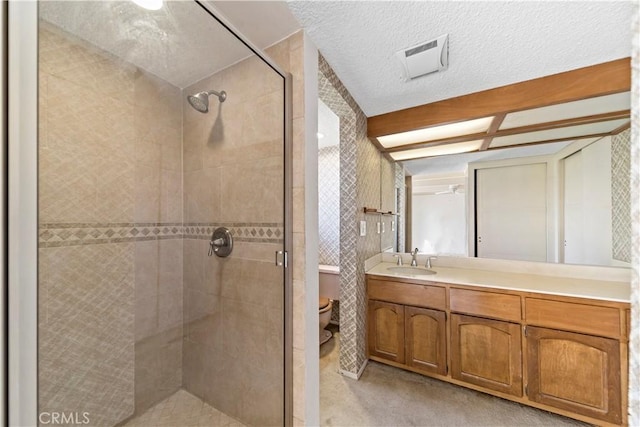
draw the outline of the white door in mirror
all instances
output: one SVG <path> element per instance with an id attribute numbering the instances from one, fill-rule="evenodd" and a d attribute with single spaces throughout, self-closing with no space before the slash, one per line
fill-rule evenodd
<path id="1" fill-rule="evenodd" d="M 495 258 L 547 262 L 547 193 L 547 174 L 546 163 L 531 164 L 480 169 L 476 171 L 477 247 L 477 256 L 483 258 Z"/>

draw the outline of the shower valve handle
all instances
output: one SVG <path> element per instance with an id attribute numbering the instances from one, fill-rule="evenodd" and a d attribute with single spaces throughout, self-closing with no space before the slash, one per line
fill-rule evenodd
<path id="1" fill-rule="evenodd" d="M 218 248 L 226 246 L 225 243 L 224 239 L 220 238 L 216 239 L 209 242 L 209 247 L 208 256 L 212 256 L 214 253 L 218 251 Z"/>
<path id="2" fill-rule="evenodd" d="M 220 257 L 224 257 L 228 256 L 231 252 L 233 248 L 233 240 L 232 236 L 230 232 L 227 228 L 223 227 L 219 227 L 214 231 L 209 244 L 209 248 L 208 255 L 211 256 L 215 254 Z"/>

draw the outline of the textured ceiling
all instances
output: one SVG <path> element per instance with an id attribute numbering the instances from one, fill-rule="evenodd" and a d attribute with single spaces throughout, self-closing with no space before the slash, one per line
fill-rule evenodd
<path id="1" fill-rule="evenodd" d="M 270 1 L 260 0 L 256 1 L 244 0 L 230 0 L 225 1 L 211 1 L 210 4 L 231 22 L 234 27 L 244 35 L 247 39 L 260 48 L 265 48 L 287 37 L 300 29 L 300 25 L 289 10 L 285 1 Z"/>
<path id="2" fill-rule="evenodd" d="M 198 5 L 191 1 L 165 1 L 163 8 L 157 11 L 148 11 L 128 1 L 40 1 L 39 12 L 41 18 L 73 34 L 82 39 L 179 87 L 184 88 L 250 55 L 250 50 L 246 47 Z M 245 2 L 209 2 L 257 47 L 264 48 L 282 39 L 300 27 L 283 2 L 270 2 L 249 1 Z"/>
<path id="3" fill-rule="evenodd" d="M 587 66 L 629 56 L 631 51 L 631 18 L 633 5 L 631 1 L 564 1 L 560 2 L 546 1 L 527 2 L 521 1 L 460 2 L 446 1 L 294 1 L 287 4 L 367 116 L 371 116 Z M 393 54 L 399 50 L 436 37 L 449 33 L 449 67 L 446 71 L 429 75 L 407 82 L 402 77 L 402 68 Z"/>

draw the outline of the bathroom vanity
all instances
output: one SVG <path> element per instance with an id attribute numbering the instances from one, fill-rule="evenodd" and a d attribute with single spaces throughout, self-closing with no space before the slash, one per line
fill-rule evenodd
<path id="1" fill-rule="evenodd" d="M 368 320 L 368 358 L 459 385 L 598 425 L 626 425 L 628 365 L 627 359 L 630 311 L 630 285 L 623 280 L 596 280 L 583 277 L 562 277 L 538 274 L 439 267 L 433 267 L 437 274 L 426 275 L 392 271 L 393 263 L 382 262 L 367 271 Z"/>

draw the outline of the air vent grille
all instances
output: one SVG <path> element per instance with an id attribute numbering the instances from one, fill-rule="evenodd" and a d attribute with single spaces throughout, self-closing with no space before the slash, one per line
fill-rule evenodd
<path id="1" fill-rule="evenodd" d="M 417 47 L 412 48 L 405 51 L 405 57 L 409 57 L 424 51 L 435 48 L 438 46 L 437 39 Z"/>
<path id="2" fill-rule="evenodd" d="M 445 70 L 448 66 L 448 33 L 435 39 L 415 45 L 399 51 L 395 53 L 402 65 L 406 80 L 414 79 L 431 73 Z"/>

